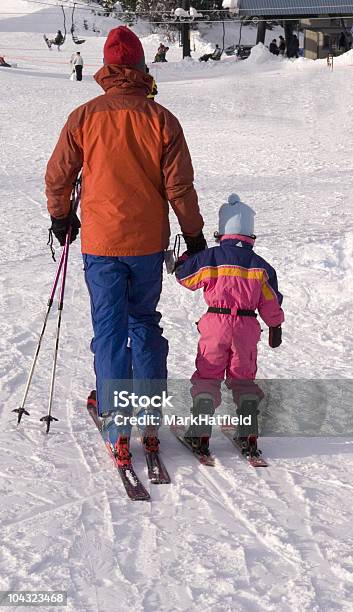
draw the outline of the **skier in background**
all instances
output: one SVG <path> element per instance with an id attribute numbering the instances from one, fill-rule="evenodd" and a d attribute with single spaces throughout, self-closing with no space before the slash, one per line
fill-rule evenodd
<path id="1" fill-rule="evenodd" d="M 294 33 L 289 40 L 287 46 L 287 57 L 290 58 L 298 58 L 299 56 L 299 40 L 298 38 Z"/>
<path id="2" fill-rule="evenodd" d="M 97 406 L 98 416 L 102 418 L 102 434 L 121 467 L 130 463 L 129 447 L 131 428 L 129 424 L 118 426 L 114 419 L 115 410 L 111 389 L 132 391 L 138 395 L 161 395 L 166 388 L 168 343 L 159 324 L 161 316 L 157 309 L 161 291 L 164 254 L 169 242 L 168 201 L 176 214 L 190 254 L 195 253 L 207 246 L 202 233 L 203 220 L 199 211 L 197 195 L 193 185 L 193 169 L 188 148 L 179 122 L 167 109 L 147 99 L 153 84 L 153 78 L 147 74 L 143 47 L 137 36 L 128 27 L 120 26 L 109 33 L 104 48 L 104 65 L 94 77 L 105 93 L 79 107 L 70 114 L 47 167 L 46 178 L 46 192 L 53 233 L 63 246 L 68 228 L 72 226 L 72 240 L 77 237 L 80 226 L 79 218 L 70 215 L 70 195 L 73 185 L 83 165 L 83 183 L 81 207 L 82 231 L 81 244 L 86 282 L 90 296 L 94 338 L 91 345 L 94 356 L 97 395 L 93 391 L 88 401 Z M 142 429 L 145 450 L 159 450 L 157 433 L 145 436 Z"/>
<path id="3" fill-rule="evenodd" d="M 193 291 L 203 288 L 205 300 L 209 308 L 197 324 L 200 335 L 196 360 L 196 370 L 192 377 L 193 414 L 197 416 L 201 414 L 212 415 L 221 402 L 221 383 L 226 376 L 226 384 L 232 391 L 238 415 L 244 415 L 244 404 L 251 415 L 251 430 L 239 427 L 237 435 L 245 451 L 249 434 L 258 436 L 257 425 L 258 405 L 263 396 L 262 392 L 254 382 L 257 370 L 257 345 L 260 339 L 261 330 L 255 310 L 269 327 L 269 344 L 273 349 L 281 344 L 281 325 L 285 318 L 281 307 L 282 297 L 278 290 L 276 272 L 270 265 L 253 251 L 254 239 L 254 211 L 240 200 L 238 195 L 232 193 L 219 210 L 218 247 L 209 248 L 193 256 L 186 252 L 178 261 L 176 267 L 176 278 L 181 285 Z M 201 430 L 192 427 L 184 434 L 197 453 L 209 454 L 209 439 L 212 427 L 207 426 Z"/>
<path id="4" fill-rule="evenodd" d="M 285 53 L 286 47 L 286 43 L 284 38 L 281 34 L 279 37 L 279 54 L 283 56 Z"/>
<path id="5" fill-rule="evenodd" d="M 273 54 L 277 56 L 279 55 L 279 49 L 277 45 L 277 40 L 275 39 L 273 39 L 269 46 L 269 50 L 271 54 Z"/>
<path id="6" fill-rule="evenodd" d="M 348 45 L 347 38 L 344 32 L 341 32 L 339 39 L 338 46 L 339 46 L 339 50 L 343 52 L 344 54 L 348 49 Z"/>
<path id="7" fill-rule="evenodd" d="M 11 67 L 11 65 L 6 62 L 3 56 L 0 56 L 0 67 Z"/>
<path id="8" fill-rule="evenodd" d="M 82 56 L 81 56 L 80 52 L 76 52 L 71 58 L 70 63 L 72 65 L 75 76 L 77 81 L 82 81 L 82 79 L 83 65 L 84 65 Z"/>
<path id="9" fill-rule="evenodd" d="M 166 54 L 169 49 L 170 48 L 166 46 L 161 43 L 160 44 L 158 48 L 155 56 L 153 64 L 154 63 L 163 62 L 167 62 L 166 58 Z"/>

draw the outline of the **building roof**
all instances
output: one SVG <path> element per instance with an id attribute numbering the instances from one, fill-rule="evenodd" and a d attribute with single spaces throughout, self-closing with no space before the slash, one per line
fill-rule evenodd
<path id="1" fill-rule="evenodd" d="M 240 16 L 291 16 L 289 15 L 302 16 L 337 15 L 346 16 L 353 15 L 353 1 L 345 0 L 240 0 L 238 4 Z"/>

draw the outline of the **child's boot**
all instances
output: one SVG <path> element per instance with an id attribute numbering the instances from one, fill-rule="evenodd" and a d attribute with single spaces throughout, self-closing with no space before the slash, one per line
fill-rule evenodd
<path id="1" fill-rule="evenodd" d="M 262 451 L 257 450 L 258 427 L 258 416 L 259 412 L 258 408 L 260 401 L 259 397 L 253 394 L 242 394 L 239 399 L 239 406 L 236 411 L 239 421 L 235 438 L 239 443 L 242 449 L 243 454 L 247 455 L 256 456 Z"/>
<path id="2" fill-rule="evenodd" d="M 191 411 L 191 417 L 197 419 L 197 423 L 192 423 L 186 432 L 184 437 L 197 453 L 205 455 L 210 455 L 209 442 L 212 432 L 212 426 L 207 421 L 209 417 L 213 416 L 215 411 L 214 404 L 214 399 L 212 395 L 208 393 L 201 393 L 193 398 L 193 405 Z"/>

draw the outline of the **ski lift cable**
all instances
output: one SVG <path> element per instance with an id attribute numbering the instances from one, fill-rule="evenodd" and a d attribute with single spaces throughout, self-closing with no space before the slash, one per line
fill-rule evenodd
<path id="1" fill-rule="evenodd" d="M 47 0 L 27 0 L 28 3 L 40 5 L 54 8 L 61 7 L 62 3 L 46 1 Z M 77 2 L 74 3 L 70 0 L 69 0 L 70 4 L 65 4 L 65 8 L 73 8 L 73 4 L 76 4 L 80 9 L 81 10 L 85 10 L 92 13 L 95 11 L 99 10 L 98 7 L 92 8 L 94 7 L 90 7 L 86 4 L 76 3 Z M 18 14 L 22 14 L 24 13 L 20 13 Z"/>
<path id="2" fill-rule="evenodd" d="M 269 16 L 261 19 L 254 15 L 245 17 L 249 24 L 253 23 L 252 19 L 256 18 L 256 24 L 260 22 L 279 21 L 297 21 L 301 19 L 297 17 L 283 19 L 282 17 Z M 180 24 L 181 22 L 174 19 L 158 21 L 146 21 L 146 23 L 157 25 L 160 24 Z M 322 16 L 318 17 L 309 17 L 313 21 L 329 21 L 335 18 L 332 15 L 327 17 Z M 32 13 L 16 12 L 0 12 L 0 15 L 19 15 L 21 16 L 32 15 Z M 204 23 L 229 23 L 229 19 L 225 20 L 208 20 Z M 243 17 L 232 18 L 233 23 L 239 23 L 243 26 Z M 36 2 L 40 4 L 53 7 L 61 7 L 61 5 L 55 5 L 42 2 Z M 351 15 L 339 16 L 340 20 L 348 19 L 352 19 L 352 13 Z M 141 13 L 130 13 L 124 12 L 124 14 L 134 15 L 138 16 Z M 79 8 L 82 10 L 86 10 L 92 12 L 92 9 Z M 26 0 L 29 2 L 34 0 Z M 71 8 L 70 6 L 65 8 Z"/>
<path id="3" fill-rule="evenodd" d="M 247 17 L 248 25 L 256 25 L 261 22 L 276 22 L 283 21 L 282 19 L 272 17 L 260 18 L 255 16 L 251 17 Z M 167 24 L 171 24 L 180 25 L 180 23 L 185 23 L 178 20 L 172 19 L 171 20 L 167 20 L 157 21 L 150 20 L 144 22 L 147 24 L 160 25 Z M 208 20 L 203 23 L 208 24 L 212 23 L 219 24 L 224 23 L 229 24 L 229 20 L 220 19 L 218 20 L 214 19 L 212 20 Z M 331 21 L 333 16 L 324 17 L 320 16 L 318 17 L 309 17 L 313 21 Z M 297 22 L 301 20 L 296 17 L 286 18 L 284 21 L 289 22 Z M 231 21 L 234 23 L 241 23 L 243 18 L 238 18 Z M 348 16 L 344 16 L 343 19 L 352 19 L 352 15 Z"/>

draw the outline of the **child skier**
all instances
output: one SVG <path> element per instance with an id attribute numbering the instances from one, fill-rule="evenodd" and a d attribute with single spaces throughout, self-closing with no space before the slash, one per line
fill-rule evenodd
<path id="1" fill-rule="evenodd" d="M 276 272 L 268 263 L 253 251 L 254 239 L 254 211 L 240 200 L 238 195 L 232 193 L 219 210 L 219 228 L 217 234 L 218 247 L 208 248 L 191 257 L 186 253 L 177 261 L 176 276 L 179 283 L 192 291 L 203 288 L 205 300 L 209 307 L 198 323 L 200 336 L 196 361 L 196 370 L 192 377 L 193 415 L 207 414 L 212 415 L 221 402 L 221 384 L 225 376 L 227 386 L 232 389 L 238 417 L 251 415 L 251 427 L 238 425 L 237 438 L 244 453 L 256 454 L 257 423 L 258 405 L 264 394 L 254 382 L 257 370 L 257 344 L 260 339 L 261 330 L 255 309 L 269 328 L 269 344 L 273 349 L 281 344 L 281 325 L 284 320 L 284 314 L 281 308 L 282 296 L 278 291 Z M 197 454 L 208 455 L 211 428 L 206 426 L 201 429 L 189 428 L 184 437 Z"/>

